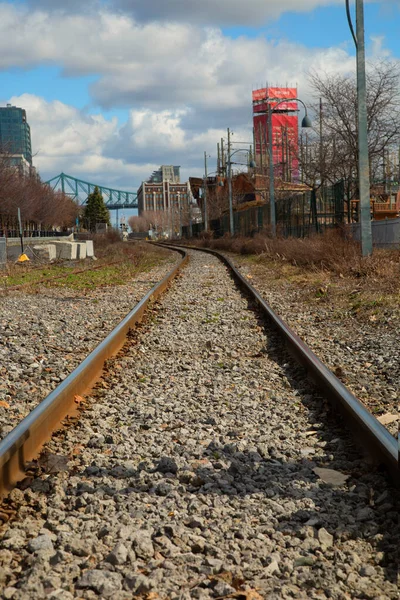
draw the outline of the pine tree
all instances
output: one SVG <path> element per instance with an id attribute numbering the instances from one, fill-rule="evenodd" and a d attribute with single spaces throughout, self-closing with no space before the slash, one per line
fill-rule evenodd
<path id="1" fill-rule="evenodd" d="M 86 229 L 95 232 L 97 223 L 105 223 L 110 227 L 110 214 L 104 202 L 102 194 L 100 192 L 98 187 L 96 186 L 91 194 L 89 194 L 85 208 L 84 207 L 83 219 Z"/>

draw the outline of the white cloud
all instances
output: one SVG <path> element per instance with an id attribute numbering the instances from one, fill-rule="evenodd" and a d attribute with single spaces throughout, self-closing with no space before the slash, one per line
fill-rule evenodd
<path id="1" fill-rule="evenodd" d="M 81 155 L 103 147 L 105 143 L 117 130 L 117 119 L 106 120 L 102 115 L 86 115 L 77 109 L 58 101 L 47 102 L 42 98 L 29 94 L 24 94 L 18 97 L 10 97 L 9 102 L 15 105 L 22 106 L 27 110 L 28 118 L 32 132 L 33 151 L 37 154 L 37 159 L 40 163 L 42 154 L 67 158 L 74 155 Z"/>
<path id="2" fill-rule="evenodd" d="M 80 12 L 107 7 L 111 10 L 118 10 L 125 14 L 131 14 L 136 19 L 142 21 L 170 21 L 187 22 L 199 24 L 227 26 L 232 25 L 259 25 L 270 20 L 275 19 L 286 12 L 304 12 L 312 10 L 318 7 L 341 4 L 343 0 L 209 0 L 150 0 L 102 0 L 87 0 L 83 3 L 78 0 L 65 0 L 61 3 L 50 0 L 29 0 L 29 4 L 35 8 L 41 8 L 61 13 Z"/>
<path id="3" fill-rule="evenodd" d="M 85 12 L 47 11 L 44 2 L 30 2 L 42 8 L 33 9 L 0 3 L 0 69 L 19 67 L 26 69 L 41 65 L 59 65 L 67 76 L 98 75 L 90 90 L 95 105 L 111 109 L 121 106 L 130 109 L 128 121 L 120 126 L 116 118 L 106 119 L 100 114 L 90 115 L 60 101 L 49 102 L 37 96 L 26 94 L 9 99 L 12 103 L 26 108 L 31 129 L 36 163 L 46 179 L 62 171 L 107 185 L 131 189 L 162 163 L 186 165 L 183 173 L 201 173 L 204 149 L 215 155 L 216 144 L 230 126 L 242 140 L 251 138 L 251 90 L 268 82 L 272 84 L 298 84 L 300 97 L 307 101 L 311 97 L 306 77 L 310 70 L 354 74 L 355 62 L 342 47 L 334 47 L 326 49 L 312 48 L 284 40 L 250 39 L 243 36 L 232 40 L 216 27 L 202 27 L 194 23 L 202 19 L 194 13 L 193 23 L 161 21 L 162 12 L 159 21 L 144 21 L 145 2 L 137 0 L 137 17 L 104 9 L 90 10 L 94 3 L 85 3 Z M 275 11 L 293 8 L 304 10 L 330 2 L 314 0 L 250 0 L 246 3 L 233 0 L 221 0 L 212 4 L 217 13 L 228 5 L 238 13 L 258 8 L 266 18 Z M 374 42 L 374 58 L 385 54 L 384 41 L 378 37 Z M 171 17 L 182 5 L 178 0 L 163 0 L 171 9 Z M 203 11 L 203 3 L 185 0 L 186 17 L 188 6 Z M 79 10 L 80 4 L 63 1 L 62 7 Z M 160 0 L 152 0 L 148 5 L 156 9 Z M 61 5 L 47 1 L 47 7 Z M 204 5 L 211 12 L 209 0 Z"/>
<path id="4" fill-rule="evenodd" d="M 289 11 L 298 12 L 305 12 L 320 7 L 338 4 L 343 0 L 217 0 L 151 0 L 115 0 L 114 5 L 126 12 L 130 12 L 140 20 L 172 20 L 203 24 L 213 24 L 222 26 L 245 25 L 261 25 Z"/>
<path id="5" fill-rule="evenodd" d="M 284 41 L 269 41 L 264 38 L 250 39 L 243 37 L 231 39 L 215 28 L 201 28 L 186 24 L 156 23 L 139 24 L 131 18 L 106 12 L 88 15 L 61 15 L 42 12 L 30 12 L 8 5 L 0 5 L 0 68 L 22 66 L 26 68 L 47 64 L 61 66 L 67 76 L 94 74 L 100 76 L 90 89 L 95 102 L 106 108 L 121 106 L 145 107 L 153 111 L 192 107 L 210 111 L 233 108 L 242 109 L 247 106 L 251 88 L 261 82 L 304 82 L 307 70 L 322 60 L 324 69 L 348 69 L 351 63 L 345 51 L 338 48 L 323 51 Z"/>

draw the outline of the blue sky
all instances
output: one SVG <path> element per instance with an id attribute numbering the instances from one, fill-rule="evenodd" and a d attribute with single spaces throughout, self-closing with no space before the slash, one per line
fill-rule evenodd
<path id="1" fill-rule="evenodd" d="M 298 84 L 299 95 L 307 100 L 312 94 L 307 78 L 308 69 L 351 75 L 354 71 L 354 47 L 346 20 L 344 0 L 220 0 L 217 4 L 212 0 L 128 0 L 85 1 L 65 0 L 61 3 L 50 0 L 0 0 L 0 105 L 10 101 L 26 109 L 31 127 L 35 162 L 44 180 L 63 171 L 82 179 L 133 191 L 159 164 L 180 164 L 184 178 L 202 173 L 203 150 L 215 157 L 216 144 L 230 126 L 239 139 L 251 139 L 251 90 L 265 83 Z M 398 26 L 400 19 L 400 0 L 380 0 L 365 3 L 367 49 L 370 61 L 385 59 L 400 61 Z"/>
<path id="2" fill-rule="evenodd" d="M 353 44 L 348 26 L 344 0 L 341 5 L 318 8 L 306 13 L 287 12 L 278 19 L 261 28 L 247 27 L 230 27 L 225 29 L 226 34 L 235 37 L 242 35 L 253 37 L 262 34 L 272 39 L 279 38 L 291 39 L 310 47 L 329 47 L 343 44 L 349 51 L 354 53 Z M 398 24 L 400 17 L 400 0 L 391 2 L 375 2 L 365 6 L 365 27 L 368 41 L 368 35 L 385 37 L 385 45 L 392 50 L 394 55 L 400 56 L 400 42 L 398 28 Z M 353 21 L 355 29 L 355 13 L 353 5 L 352 10 Z"/>

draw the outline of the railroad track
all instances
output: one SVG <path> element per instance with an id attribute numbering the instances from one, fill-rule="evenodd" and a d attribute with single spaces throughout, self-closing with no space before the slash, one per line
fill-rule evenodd
<path id="1" fill-rule="evenodd" d="M 396 520 L 394 491 L 385 474 L 365 461 L 345 427 L 334 418 L 325 398 L 332 397 L 358 435 L 357 439 L 394 478 L 397 471 L 396 441 L 290 331 L 225 259 L 225 267 L 213 255 L 190 251 L 191 261 L 173 288 L 121 352 L 127 332 L 144 316 L 145 304 L 161 291 L 153 289 L 117 329 L 0 444 L 0 458 L 3 495 L 24 476 L 22 487 L 14 489 L 3 504 L 4 521 L 10 517 L 0 549 L 10 552 L 4 578 L 8 597 L 75 597 L 246 598 L 396 597 Z M 47 445 L 43 454 L 26 478 L 26 463 L 32 460 L 60 422 L 65 424 Z M 280 334 L 303 367 L 296 366 L 282 347 Z M 304 366 L 323 392 L 310 387 Z M 240 295 L 231 278 L 230 271 L 247 295 Z M 86 409 L 76 421 L 76 407 L 85 404 Z M 82 400 L 104 371 L 97 387 Z M 265 327 L 265 314 L 275 327 Z"/>

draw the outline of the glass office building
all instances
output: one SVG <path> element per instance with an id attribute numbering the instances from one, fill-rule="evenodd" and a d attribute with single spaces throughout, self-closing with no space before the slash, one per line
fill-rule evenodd
<path id="1" fill-rule="evenodd" d="M 26 161 L 32 166 L 32 153 L 30 128 L 26 118 L 26 110 L 7 104 L 7 107 L 0 107 L 0 154 L 3 153 L 14 155 L 23 155 Z"/>

